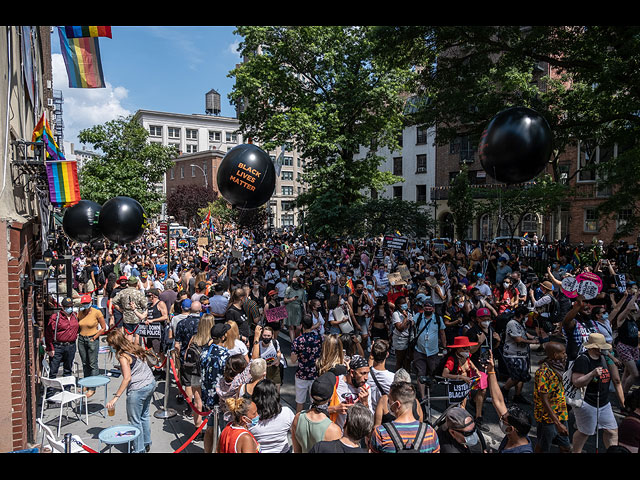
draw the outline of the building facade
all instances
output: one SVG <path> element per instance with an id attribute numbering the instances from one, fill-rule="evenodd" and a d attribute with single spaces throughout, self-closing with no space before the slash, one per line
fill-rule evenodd
<path id="1" fill-rule="evenodd" d="M 138 110 L 135 116 L 149 133 L 149 142 L 156 142 L 165 146 L 175 145 L 180 153 L 173 166 L 165 175 L 164 183 L 155 187 L 167 196 L 181 186 L 193 184 L 211 188 L 219 192 L 217 184 L 217 168 L 227 152 L 246 141 L 239 130 L 240 124 L 237 118 L 195 114 L 190 115 L 144 110 Z M 281 163 L 280 174 L 276 179 L 275 191 L 269 202 L 271 213 L 271 228 L 296 227 L 299 223 L 299 211 L 294 206 L 297 195 L 306 190 L 302 177 L 305 162 L 298 153 L 280 149 L 268 152 L 274 162 Z"/>
<path id="2" fill-rule="evenodd" d="M 43 161 L 30 146 L 33 130 L 43 114 L 54 128 L 55 107 L 53 101 L 50 37 L 51 26 L 2 26 L 0 30 L 0 60 L 4 73 L 0 78 L 0 112 L 0 149 L 3 153 L 2 184 L 0 195 L 0 360 L 4 367 L 0 372 L 0 451 L 4 452 L 25 449 L 36 440 L 37 401 L 39 365 L 42 360 L 38 353 L 38 345 L 43 335 L 44 307 L 41 286 L 35 284 L 32 268 L 45 249 L 47 230 L 42 218 L 49 218 L 48 192 Z"/>

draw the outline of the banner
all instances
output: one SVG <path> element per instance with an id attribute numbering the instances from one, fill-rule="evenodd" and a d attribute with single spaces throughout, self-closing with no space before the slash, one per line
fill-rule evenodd
<path id="1" fill-rule="evenodd" d="M 305 256 L 306 254 L 306 249 L 303 247 L 302 247 L 294 250 L 293 253 L 296 256 Z"/>
<path id="2" fill-rule="evenodd" d="M 448 385 L 448 394 L 450 403 L 458 403 L 462 401 L 467 395 L 471 387 L 467 382 L 459 380 L 451 380 Z"/>
<path id="3" fill-rule="evenodd" d="M 393 235 L 385 235 L 383 239 L 383 248 L 387 249 L 404 250 L 408 247 L 408 238 L 404 237 L 401 237 Z"/>
<path id="4" fill-rule="evenodd" d="M 137 334 L 143 337 L 148 338 L 161 338 L 161 336 L 163 325 L 158 322 L 154 322 L 148 325 L 140 323 L 136 331 Z"/>

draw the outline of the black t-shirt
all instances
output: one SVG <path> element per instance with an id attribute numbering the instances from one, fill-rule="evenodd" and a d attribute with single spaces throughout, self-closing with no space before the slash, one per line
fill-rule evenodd
<path id="1" fill-rule="evenodd" d="M 476 352 L 471 355 L 471 360 L 477 368 L 482 368 L 481 355 L 484 360 L 488 359 L 488 351 L 496 347 L 496 341 L 493 337 L 493 330 L 492 326 L 488 326 L 488 331 L 486 334 L 477 323 L 470 327 L 465 334 L 469 339 L 470 342 L 478 342 L 478 338 L 481 333 L 485 335 L 485 339 Z"/>
<path id="2" fill-rule="evenodd" d="M 575 361 L 572 372 L 575 373 L 586 374 L 598 367 L 603 367 L 603 374 L 599 377 L 595 377 L 587 386 L 584 399 L 588 404 L 595 407 L 598 405 L 603 406 L 609 403 L 609 389 L 611 378 L 610 372 L 607 367 L 603 357 L 596 360 L 592 359 L 588 354 L 581 354 Z"/>
<path id="3" fill-rule="evenodd" d="M 327 441 L 322 441 L 318 442 L 310 449 L 308 453 L 331 453 L 329 454 L 338 453 L 368 453 L 368 451 L 361 447 L 350 447 L 344 444 L 339 440 Z"/>
<path id="4" fill-rule="evenodd" d="M 239 332 L 241 336 L 250 337 L 250 330 L 249 325 L 246 314 L 242 309 L 238 309 L 235 305 L 230 305 L 225 315 L 225 321 L 231 320 L 235 321 L 238 326 Z"/>

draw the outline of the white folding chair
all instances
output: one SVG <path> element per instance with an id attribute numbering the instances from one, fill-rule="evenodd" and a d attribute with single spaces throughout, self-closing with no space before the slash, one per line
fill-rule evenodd
<path id="1" fill-rule="evenodd" d="M 57 377 L 56 379 L 59 380 L 64 387 L 72 386 L 75 392 L 77 392 L 77 382 L 76 377 L 72 375 L 72 376 Z M 50 377 L 50 367 L 48 357 L 45 356 L 42 363 L 42 376 L 48 378 Z"/>
<path id="2" fill-rule="evenodd" d="M 64 442 L 57 440 L 50 428 L 42 422 L 39 418 L 35 420 L 43 431 L 43 440 L 41 443 L 44 448 L 44 439 L 46 438 L 48 445 L 50 445 L 52 449 L 52 453 L 65 453 L 65 447 Z M 79 445 L 72 441 L 71 446 L 71 453 L 89 453 Z M 76 435 L 72 435 L 72 438 L 82 443 L 84 443 L 80 437 Z"/>
<path id="3" fill-rule="evenodd" d="M 59 379 L 52 379 L 45 377 L 40 377 L 44 387 L 43 399 L 40 419 L 43 419 L 44 415 L 44 408 L 47 401 L 60 404 L 59 418 L 57 435 L 60 436 L 61 423 L 63 408 L 66 407 L 68 408 L 69 404 L 74 403 L 80 399 L 80 413 L 82 404 L 84 402 L 85 409 L 86 423 L 88 426 L 88 407 L 86 395 L 80 393 L 65 391 L 64 387 Z M 46 396 L 49 387 L 60 391 L 47 399 Z M 79 419 L 78 413 L 76 411 L 76 415 Z M 65 412 L 65 417 L 69 417 Z"/>

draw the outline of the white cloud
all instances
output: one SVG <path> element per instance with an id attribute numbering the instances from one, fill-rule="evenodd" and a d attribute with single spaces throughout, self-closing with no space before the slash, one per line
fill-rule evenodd
<path id="1" fill-rule="evenodd" d="M 52 54 L 53 79 L 54 89 L 62 91 L 63 103 L 64 138 L 66 142 L 72 142 L 79 148 L 77 136 L 81 130 L 116 119 L 121 116 L 127 116 L 133 113 L 122 106 L 121 102 L 128 97 L 128 90 L 123 87 L 115 87 L 106 81 L 106 88 L 93 89 L 89 88 L 68 88 L 68 78 L 62 54 Z"/>
<path id="2" fill-rule="evenodd" d="M 229 52 L 238 57 L 239 59 L 240 57 L 240 52 L 238 51 L 240 44 L 239 40 L 235 42 L 231 43 L 228 47 Z"/>

